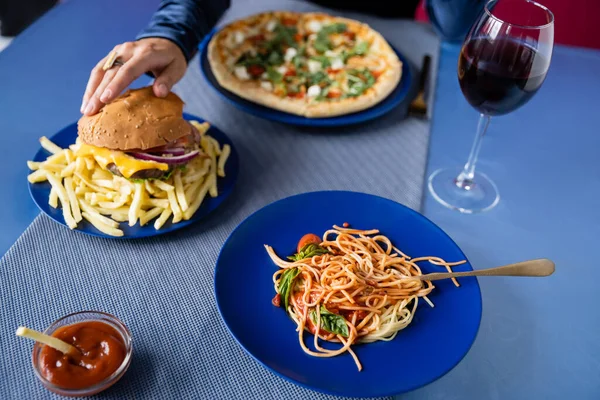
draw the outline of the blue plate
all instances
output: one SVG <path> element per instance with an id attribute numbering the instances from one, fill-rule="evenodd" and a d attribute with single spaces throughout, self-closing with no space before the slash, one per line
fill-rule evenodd
<path id="1" fill-rule="evenodd" d="M 238 108 L 252 115 L 262 118 L 288 124 L 316 127 L 328 127 L 349 125 L 368 121 L 381 116 L 398 106 L 406 97 L 410 88 L 412 77 L 408 61 L 396 48 L 392 47 L 402 63 L 402 73 L 401 80 L 396 88 L 382 101 L 370 108 L 359 112 L 340 116 L 325 118 L 308 118 L 273 109 L 244 99 L 225 89 L 219 84 L 210 67 L 207 55 L 208 49 L 208 44 L 216 31 L 214 30 L 205 37 L 199 46 L 200 55 L 199 59 L 201 71 L 208 83 L 226 100 Z"/>
<path id="2" fill-rule="evenodd" d="M 231 141 L 222 131 L 211 125 L 208 133 L 222 145 L 227 144 L 231 145 L 231 153 L 225 167 L 226 177 L 217 179 L 218 196 L 214 198 L 207 196 L 198 210 L 189 220 L 183 220 L 175 224 L 171 223 L 171 219 L 163 225 L 161 229 L 155 231 L 152 221 L 144 226 L 137 224 L 131 227 L 125 222 L 121 223 L 119 227 L 125 234 L 121 237 L 115 237 L 107 235 L 99 231 L 84 219 L 80 222 L 75 230 L 89 235 L 117 239 L 127 239 L 147 237 L 163 234 L 185 227 L 205 217 L 222 203 L 230 194 L 237 179 L 239 168 L 239 162 L 237 153 Z M 29 184 L 30 195 L 39 209 L 55 221 L 66 226 L 62 212 L 62 208 L 55 209 L 49 206 L 48 201 L 51 187 L 48 182 Z M 55 143 L 60 147 L 65 148 L 74 143 L 77 137 L 77 124 L 75 123 L 66 127 L 50 138 Z M 50 154 L 41 147 L 32 160 L 37 161 L 44 161 Z M 190 120 L 205 121 L 201 118 L 184 113 L 184 118 Z"/>
<path id="3" fill-rule="evenodd" d="M 234 230 L 222 248 L 215 270 L 215 292 L 219 311 L 229 330 L 242 347 L 260 363 L 282 377 L 302 386 L 333 395 L 356 397 L 392 396 L 418 388 L 440 378 L 458 364 L 469 350 L 476 337 L 480 323 L 482 308 L 480 289 L 476 278 L 460 278 L 461 288 L 456 288 L 450 280 L 434 282 L 436 287 L 429 297 L 436 306 L 432 308 L 421 301 L 412 323 L 391 341 L 357 345 L 353 347 L 363 366 L 361 373 L 348 353 L 332 358 L 317 358 L 305 354 L 299 344 L 294 322 L 279 308 L 272 306 L 271 301 L 275 294 L 271 277 L 277 269 L 265 251 L 263 244 L 270 244 L 280 257 L 293 254 L 300 237 L 310 232 L 320 235 L 335 224 L 350 223 L 352 227 L 364 229 L 376 228 L 389 237 L 396 246 L 411 256 L 436 255 L 448 261 L 464 260 L 465 256 L 449 236 L 422 215 L 404 206 L 387 199 L 361 193 L 337 191 L 326 191 L 301 194 L 272 203 L 250 216 Z M 422 263 L 424 273 L 445 270 Z M 456 271 L 472 271 L 471 265 L 467 263 L 453 268 Z M 312 335 L 305 334 L 305 342 L 312 348 Z"/>

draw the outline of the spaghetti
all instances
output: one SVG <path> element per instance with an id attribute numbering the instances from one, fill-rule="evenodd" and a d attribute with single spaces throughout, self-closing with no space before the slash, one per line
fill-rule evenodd
<path id="1" fill-rule="evenodd" d="M 272 261 L 280 268 L 272 275 L 277 294 L 273 300 L 274 305 L 283 307 L 297 325 L 298 338 L 302 349 L 308 354 L 318 357 L 333 357 L 346 352 L 350 352 L 360 372 L 362 365 L 350 346 L 356 343 L 368 343 L 381 340 L 388 341 L 393 339 L 399 331 L 407 327 L 413 319 L 420 298 L 434 306 L 427 296 L 434 288 L 433 283 L 410 278 L 422 274 L 418 263 L 426 261 L 437 266 L 442 266 L 451 272 L 451 267 L 467 261 L 447 262 L 436 256 L 411 258 L 392 245 L 391 241 L 377 230 L 360 230 L 335 226 L 325 232 L 322 238 L 310 234 L 301 240 L 297 254 L 285 260 L 278 257 L 271 246 L 264 245 Z M 305 329 L 314 334 L 314 350 L 309 349 L 304 342 L 303 334 Z M 319 340 L 341 343 L 341 347 L 335 350 L 325 349 L 319 344 Z"/>

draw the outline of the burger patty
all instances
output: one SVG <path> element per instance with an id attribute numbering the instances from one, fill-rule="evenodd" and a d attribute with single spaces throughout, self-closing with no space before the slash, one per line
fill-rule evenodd
<path id="1" fill-rule="evenodd" d="M 169 170 L 165 171 L 154 168 L 155 169 L 151 169 L 141 170 L 133 174 L 129 179 L 158 179 L 168 174 L 173 170 L 173 166 L 169 166 Z M 123 176 L 116 165 L 113 163 L 107 165 L 107 169 L 114 174 L 118 176 Z"/>

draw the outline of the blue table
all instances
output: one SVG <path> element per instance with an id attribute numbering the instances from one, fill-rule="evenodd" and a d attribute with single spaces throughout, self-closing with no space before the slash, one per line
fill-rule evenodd
<path id="1" fill-rule="evenodd" d="M 600 327 L 600 313 L 596 311 L 595 282 L 600 276 L 592 251 L 595 239 L 600 238 L 600 215 L 596 198 L 600 193 L 600 163 L 595 153 L 600 149 L 600 138 L 594 131 L 600 92 L 600 52 L 557 46 L 547 80 L 537 96 L 518 112 L 493 120 L 480 157 L 480 168 L 494 179 L 500 189 L 501 203 L 486 214 L 467 216 L 445 209 L 427 195 L 424 204 L 424 213 L 449 233 L 460 245 L 476 268 L 485 268 L 531 258 L 549 257 L 557 263 L 557 274 L 547 279 L 481 278 L 484 310 L 480 333 L 471 351 L 457 368 L 435 383 L 402 397 L 406 399 L 438 398 L 451 399 L 563 399 L 600 399 L 600 345 L 597 338 Z M 148 20 L 159 1 L 136 0 L 72 1 L 54 9 L 20 36 L 0 56 L 0 133 L 3 145 L 1 152 L 5 167 L 3 201 L 0 211 L 0 254 L 4 254 L 38 213 L 27 192 L 25 161 L 35 153 L 40 135 L 54 132 L 78 118 L 82 91 L 91 67 L 117 43 L 131 39 Z M 435 101 L 428 172 L 444 166 L 459 165 L 465 161 L 474 133 L 477 116 L 463 98 L 456 79 L 457 46 L 447 45 L 442 48 Z"/>

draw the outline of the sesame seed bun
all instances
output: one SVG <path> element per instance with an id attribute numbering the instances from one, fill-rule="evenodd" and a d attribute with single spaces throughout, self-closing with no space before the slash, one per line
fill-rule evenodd
<path id="1" fill-rule="evenodd" d="M 159 98 L 154 95 L 151 86 L 139 89 L 129 90 L 110 103 L 104 106 L 97 114 L 90 116 L 83 116 L 78 122 L 78 135 L 84 143 L 113 150 L 144 150 L 165 145 L 173 141 L 190 134 L 191 126 L 182 116 L 184 102 L 176 94 L 170 93 L 164 98 Z"/>

